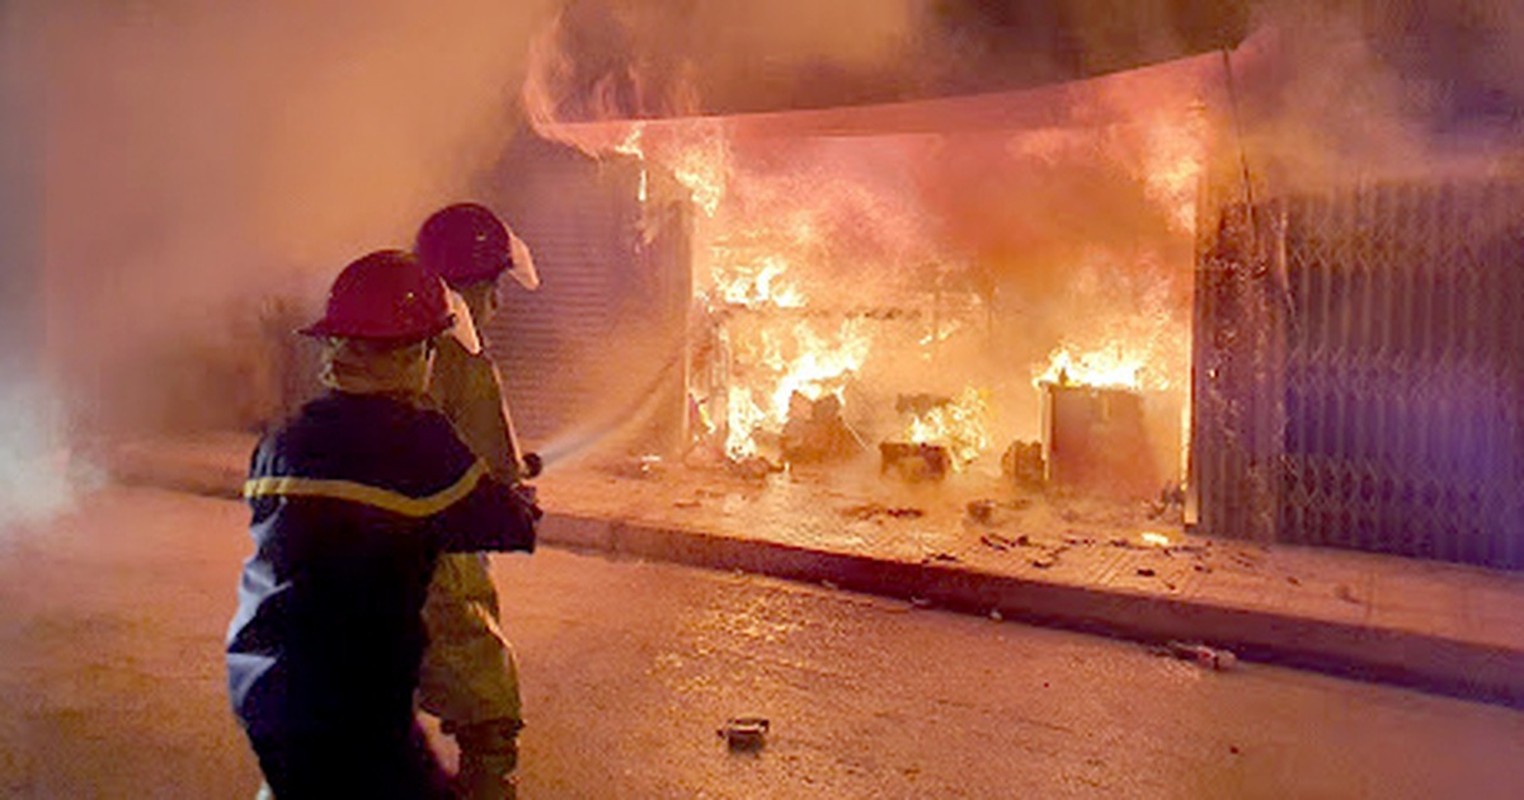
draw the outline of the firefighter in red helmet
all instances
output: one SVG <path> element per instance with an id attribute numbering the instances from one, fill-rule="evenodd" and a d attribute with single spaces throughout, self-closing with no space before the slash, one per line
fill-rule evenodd
<path id="1" fill-rule="evenodd" d="M 522 726 L 518 675 L 512 648 L 500 629 L 498 596 L 484 554 L 453 554 L 442 557 L 435 571 L 423 613 L 431 637 L 420 675 L 420 705 L 441 720 L 442 729 L 454 736 L 461 752 L 459 782 L 466 796 L 480 800 L 514 797 L 518 733 Z M 431 392 L 439 408 L 452 422 L 461 436 L 498 479 L 517 484 L 539 472 L 536 456 L 521 452 L 503 396 L 500 373 L 484 351 L 484 328 L 497 308 L 498 279 L 507 271 L 522 279 L 533 274 L 527 251 L 496 215 L 481 204 L 463 203 L 443 208 L 427 218 L 418 232 L 415 249 L 425 270 L 445 280 L 457 315 L 452 336 L 441 337 Z"/>
<path id="2" fill-rule="evenodd" d="M 281 800 L 320 797 L 428 798 L 457 796 L 429 749 L 415 720 L 414 694 L 426 637 L 421 612 L 433 570 L 442 552 L 533 551 L 539 509 L 509 483 L 499 480 L 458 437 L 449 421 L 424 399 L 435 341 L 453 322 L 439 279 L 425 274 L 412 254 L 395 250 L 374 252 L 350 264 L 334 281 L 324 317 L 302 332 L 324 341 L 322 381 L 331 389 L 261 440 L 253 455 L 246 490 L 255 549 L 244 565 L 226 649 L 230 698 L 270 787 Z"/>

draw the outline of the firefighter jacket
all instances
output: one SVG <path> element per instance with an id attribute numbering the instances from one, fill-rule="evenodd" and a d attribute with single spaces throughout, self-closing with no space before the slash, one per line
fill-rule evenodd
<path id="1" fill-rule="evenodd" d="M 254 453 L 245 494 L 252 509 L 253 555 L 245 562 L 227 645 L 228 678 L 233 710 L 253 736 L 310 736 L 370 725 L 403 729 L 412 724 L 413 694 L 426 635 L 420 613 L 439 553 L 490 550 L 533 550 L 537 509 L 510 486 L 489 476 L 483 463 L 460 441 L 445 416 L 385 395 L 332 392 L 305 405 L 294 419 L 261 440 Z"/>
<path id="2" fill-rule="evenodd" d="M 521 719 L 520 697 L 515 660 L 510 645 L 499 626 L 499 600 L 483 553 L 447 554 L 440 559 L 430 585 L 423 613 L 430 640 L 420 670 L 419 697 L 421 707 L 451 726 L 475 724 L 488 721 Z M 515 483 L 520 475 L 520 464 L 496 369 L 486 355 L 472 352 L 455 338 L 441 337 L 429 390 L 440 410 L 449 418 L 465 443 L 486 463 L 495 477 Z"/>

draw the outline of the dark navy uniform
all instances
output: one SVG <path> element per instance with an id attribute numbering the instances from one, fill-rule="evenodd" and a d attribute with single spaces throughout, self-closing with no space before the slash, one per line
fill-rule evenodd
<path id="1" fill-rule="evenodd" d="M 230 627 L 227 649 L 230 696 L 277 798 L 292 800 L 307 796 L 428 797 L 448 791 L 414 721 L 413 697 L 426 636 L 420 612 L 438 556 L 443 552 L 533 550 L 536 509 L 506 484 L 499 482 L 459 439 L 444 416 L 388 396 L 334 392 L 306 405 L 293 420 L 261 441 L 254 454 L 245 493 L 253 510 L 251 531 L 257 549 L 244 565 L 237 612 Z"/>

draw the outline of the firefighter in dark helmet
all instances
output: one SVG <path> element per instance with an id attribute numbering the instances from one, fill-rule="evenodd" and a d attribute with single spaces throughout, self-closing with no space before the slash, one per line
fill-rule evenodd
<path id="1" fill-rule="evenodd" d="M 436 338 L 453 324 L 443 288 L 408 252 L 373 252 L 346 267 L 332 286 L 325 316 L 302 332 L 324 341 L 323 382 L 331 389 L 263 439 L 254 452 L 245 494 L 252 509 L 251 529 L 255 550 L 244 565 L 226 650 L 232 705 L 279 800 L 315 797 L 420 798 L 456 796 L 416 723 L 414 695 L 426 636 L 421 610 L 441 552 L 533 551 L 539 509 L 510 483 L 501 479 L 459 439 L 451 423 L 424 400 Z"/>

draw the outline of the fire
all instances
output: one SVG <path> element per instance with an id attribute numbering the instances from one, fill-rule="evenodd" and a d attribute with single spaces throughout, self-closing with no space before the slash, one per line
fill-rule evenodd
<path id="1" fill-rule="evenodd" d="M 645 128 L 644 123 L 635 123 L 630 129 L 629 133 L 623 141 L 613 147 L 614 152 L 635 157 L 640 162 L 641 168 L 637 193 L 637 198 L 642 204 L 649 201 L 649 179 L 642 139 Z"/>
<path id="2" fill-rule="evenodd" d="M 728 392 L 726 453 L 737 459 L 759 454 L 759 439 L 780 434 L 788 420 L 791 399 L 796 393 L 810 400 L 817 400 L 829 393 L 844 401 L 843 390 L 866 361 L 871 349 L 871 342 L 859 320 L 847 320 L 833 331 L 823 335 L 807 322 L 796 323 L 792 328 L 762 327 L 752 335 L 729 338 L 736 364 L 744 368 L 744 374 L 737 374 Z"/>
<path id="3" fill-rule="evenodd" d="M 788 269 L 788 260 L 782 254 L 768 254 L 760 258 L 758 263 L 741 268 L 726 270 L 717 265 L 710 271 L 716 291 L 726 304 L 754 308 L 770 305 L 779 308 L 799 308 L 804 306 L 805 301 L 802 293 L 798 287 L 787 282 L 784 276 Z"/>
<path id="4" fill-rule="evenodd" d="M 922 414 L 913 415 L 905 430 L 906 440 L 915 443 L 944 445 L 952 455 L 954 467 L 961 467 L 976 459 L 990 447 L 988 427 L 988 392 L 972 387 L 965 387 L 961 394 L 951 402 L 936 406 Z"/>
<path id="5" fill-rule="evenodd" d="M 1141 375 L 1146 367 L 1144 360 L 1136 354 L 1127 352 L 1119 342 L 1109 347 L 1077 354 L 1067 346 L 1060 346 L 1051 352 L 1047 367 L 1034 378 L 1034 385 L 1082 386 L 1139 390 L 1143 388 Z"/>
<path id="6" fill-rule="evenodd" d="M 550 40 L 539 42 L 523 97 L 537 131 L 599 158 L 614 153 L 639 160 L 638 199 L 651 210 L 685 202 L 693 300 L 687 368 L 697 444 L 735 459 L 781 454 L 796 441 L 805 400 L 823 402 L 821 414 L 845 427 L 858 443 L 900 438 L 944 447 L 960 467 L 997 446 L 992 420 L 1000 420 L 1000 439 L 1026 424 L 1012 414 L 1024 375 L 1008 376 L 1011 363 L 1032 364 L 1032 383 L 1179 391 L 1189 373 L 1189 263 L 1207 135 L 1202 113 L 1190 104 L 1195 71 L 1169 71 L 987 101 L 1051 106 L 1058 124 L 986 128 L 987 108 L 937 102 L 861 112 L 890 126 L 881 133 L 861 128 L 856 109 L 724 117 L 680 116 L 697 102 L 649 104 L 635 74 L 624 93 L 577 89 L 573 66 Z M 922 393 L 928 384 L 966 389 L 906 420 L 885 411 L 899 397 Z M 1125 114 L 1102 113 L 1112 103 Z"/>

